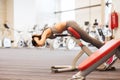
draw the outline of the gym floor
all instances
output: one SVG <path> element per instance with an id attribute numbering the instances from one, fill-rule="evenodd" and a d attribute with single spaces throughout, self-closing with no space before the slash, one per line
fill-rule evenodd
<path id="1" fill-rule="evenodd" d="M 73 75 L 79 71 L 68 72 L 56 73 L 52 73 L 50 67 L 54 65 L 70 65 L 74 57 L 79 51 L 79 49 L 70 50 L 62 49 L 51 50 L 50 48 L 31 48 L 33 49 L 25 48 L 1 48 L 0 51 L 0 80 L 67 80 L 73 76 L 71 75 Z M 86 77 L 86 80 L 120 80 L 120 61 L 118 60 L 113 66 L 117 67 L 116 68 L 116 71 L 94 71 Z M 79 64 L 83 59 L 87 57 L 85 55 L 81 57 L 77 64 Z"/>

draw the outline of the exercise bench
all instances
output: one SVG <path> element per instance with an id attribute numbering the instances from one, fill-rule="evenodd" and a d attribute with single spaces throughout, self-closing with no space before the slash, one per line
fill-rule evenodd
<path id="1" fill-rule="evenodd" d="M 68 27 L 68 32 L 72 35 L 68 35 L 71 36 L 71 37 L 81 48 L 80 52 L 77 54 L 73 60 L 71 65 L 67 66 L 68 65 L 64 66 L 52 66 L 51 68 L 52 72 L 56 72 L 54 73 L 60 72 L 73 71 L 78 69 L 78 67 L 76 65 L 77 62 L 80 57 L 85 53 L 89 56 L 94 53 L 85 45 L 81 43 L 83 42 L 80 41 L 80 37 L 79 33 L 75 31 L 72 27 Z M 103 64 L 101 65 L 96 69 L 103 70 L 105 70 L 109 68 L 109 64 L 106 68 L 106 65 Z M 61 36 L 59 35 L 58 35 L 56 36 Z"/>
<path id="2" fill-rule="evenodd" d="M 74 75 L 73 76 L 71 80 L 85 80 L 85 77 L 93 71 L 99 66 L 109 59 L 111 56 L 115 55 L 118 57 L 114 60 L 116 61 L 119 57 L 120 59 L 120 39 L 116 40 L 114 39 L 112 40 L 107 42 L 104 46 L 97 50 L 85 60 L 81 63 L 80 64 L 78 67 L 79 72 Z"/>

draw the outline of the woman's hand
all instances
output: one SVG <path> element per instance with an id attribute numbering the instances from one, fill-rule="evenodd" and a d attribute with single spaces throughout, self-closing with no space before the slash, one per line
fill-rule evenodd
<path id="1" fill-rule="evenodd" d="M 37 47 L 41 47 L 43 45 L 40 45 L 41 35 L 33 35 L 32 38 L 32 42 L 33 46 Z"/>
<path id="2" fill-rule="evenodd" d="M 46 41 L 42 41 L 41 39 L 38 38 L 40 37 L 35 37 L 33 38 L 37 45 L 36 46 L 36 47 L 40 47 L 44 46 L 45 42 Z"/>
<path id="3" fill-rule="evenodd" d="M 35 43 L 35 46 L 38 47 L 44 46 L 47 38 L 50 36 L 51 36 L 52 32 L 50 28 L 46 29 L 41 35 L 34 35 L 32 36 L 33 42 L 31 43 Z"/>

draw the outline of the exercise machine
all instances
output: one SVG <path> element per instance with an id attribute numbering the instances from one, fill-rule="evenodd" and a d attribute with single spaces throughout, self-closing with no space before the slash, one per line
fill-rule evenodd
<path id="1" fill-rule="evenodd" d="M 6 24 L 4 24 L 4 28 L 5 28 L 4 32 L 3 36 L 4 34 L 3 45 L 5 48 L 9 48 L 12 47 L 12 42 L 10 38 L 11 31 L 8 25 Z"/>
<path id="2" fill-rule="evenodd" d="M 103 46 L 99 49 L 97 50 L 85 60 L 81 63 L 80 64 L 78 67 L 79 72 L 74 75 L 73 75 L 72 79 L 69 80 L 85 80 L 85 77 L 93 71 L 99 66 L 105 62 L 109 59 L 114 55 L 116 55 L 117 56 L 113 62 L 113 63 L 119 58 L 120 60 L 120 53 L 119 55 L 120 51 L 120 39 L 116 40 L 114 39 L 110 41 L 109 41 Z"/>
<path id="3" fill-rule="evenodd" d="M 80 52 L 77 54 L 73 60 L 72 64 L 69 66 L 52 66 L 51 68 L 52 72 L 56 72 L 54 73 L 60 72 L 73 71 L 78 69 L 78 67 L 76 65 L 77 62 L 80 57 L 85 53 L 89 56 L 93 54 L 93 52 L 85 45 L 80 41 L 80 37 L 79 33 L 76 32 L 72 27 L 68 27 L 68 31 L 72 34 L 70 35 L 65 35 L 67 36 L 71 36 L 74 41 L 78 44 L 81 48 Z M 106 70 L 110 68 L 112 66 L 113 62 L 109 63 L 104 63 L 98 67 L 96 68 L 99 70 Z M 63 36 L 61 35 L 60 35 L 59 36 Z M 59 35 L 55 35 L 57 36 Z M 74 37 L 72 37 L 72 36 L 73 36 Z M 109 60 L 108 59 L 108 61 L 109 61 Z"/>
<path id="4" fill-rule="evenodd" d="M 55 72 L 56 73 L 57 72 L 73 71 L 77 69 L 76 64 L 81 55 L 82 56 L 82 54 L 86 53 L 89 56 L 92 54 L 92 51 L 91 50 L 90 51 L 88 47 L 82 44 L 82 42 L 79 40 L 80 39 L 80 35 L 73 29 L 70 27 L 68 29 L 71 31 L 71 33 L 75 33 L 73 34 L 74 37 L 71 37 L 76 43 L 79 44 L 80 47 L 81 47 L 82 50 L 77 54 L 72 63 L 71 66 L 53 66 L 51 67 L 52 72 Z M 68 35 L 65 35 L 68 36 Z M 70 36 L 70 35 L 69 35 Z M 74 38 L 75 37 L 75 38 Z"/>
<path id="5" fill-rule="evenodd" d="M 52 41 L 51 46 L 51 48 L 56 49 L 60 47 L 64 47 L 69 50 L 71 50 L 76 46 L 76 42 L 69 36 L 64 36 L 66 37 L 61 36 L 56 38 Z"/>

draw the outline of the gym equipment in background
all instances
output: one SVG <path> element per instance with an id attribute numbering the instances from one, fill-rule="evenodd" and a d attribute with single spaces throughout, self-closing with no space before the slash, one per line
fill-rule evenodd
<path id="1" fill-rule="evenodd" d="M 12 45 L 10 37 L 11 32 L 9 26 L 6 24 L 4 24 L 5 29 L 4 34 L 3 42 L 3 46 L 6 48 L 10 48 Z"/>
<path id="2" fill-rule="evenodd" d="M 64 37 L 60 36 L 56 38 L 52 41 L 51 46 L 53 49 L 58 49 L 56 48 L 64 47 L 68 49 L 68 50 L 72 50 L 76 45 L 76 42 L 70 37 L 68 36 Z"/>

